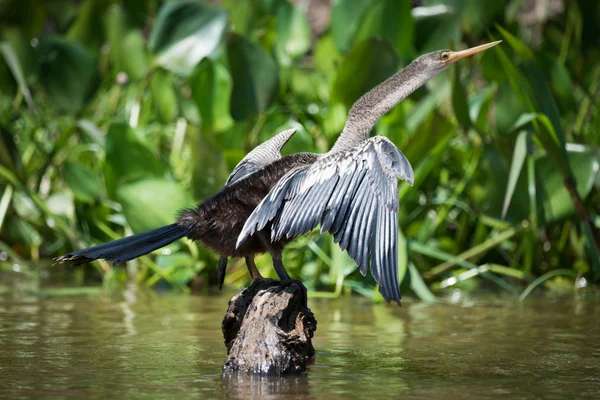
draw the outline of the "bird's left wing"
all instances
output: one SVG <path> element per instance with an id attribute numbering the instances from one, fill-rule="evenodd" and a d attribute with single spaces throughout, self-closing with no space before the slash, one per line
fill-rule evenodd
<path id="1" fill-rule="evenodd" d="M 277 134 L 270 139 L 256 147 L 243 158 L 234 169 L 230 175 L 225 185 L 229 185 L 259 170 L 282 157 L 280 153 L 282 147 L 286 144 L 295 132 L 295 129 L 288 129 Z"/>
<path id="2" fill-rule="evenodd" d="M 327 154 L 312 165 L 291 170 L 275 185 L 247 220 L 238 239 L 238 246 L 251 236 L 271 223 L 271 241 L 275 242 L 283 238 L 293 238 L 309 232 L 320 224 L 322 232 L 330 232 L 342 249 L 346 249 L 351 258 L 356 262 L 362 274 L 366 274 L 368 264 L 382 294 L 387 301 L 394 300 L 400 302 L 397 261 L 397 241 L 398 179 L 404 179 L 412 184 L 413 172 L 409 162 L 393 143 L 381 136 L 374 136 L 350 150 Z"/>

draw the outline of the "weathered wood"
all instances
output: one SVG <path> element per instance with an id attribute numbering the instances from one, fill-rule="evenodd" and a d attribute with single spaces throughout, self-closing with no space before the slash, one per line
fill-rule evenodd
<path id="1" fill-rule="evenodd" d="M 299 282 L 283 287 L 278 281 L 263 279 L 254 283 L 232 298 L 222 324 L 222 329 L 228 353 L 227 359 L 223 367 L 224 372 L 242 371 L 260 374 L 278 374 L 303 372 L 308 359 L 315 355 L 311 340 L 317 324 L 313 314 L 306 306 L 306 290 Z"/>

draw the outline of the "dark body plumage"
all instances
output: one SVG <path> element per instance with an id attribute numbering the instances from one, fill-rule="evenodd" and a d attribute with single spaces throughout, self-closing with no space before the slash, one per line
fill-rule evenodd
<path id="1" fill-rule="evenodd" d="M 318 156 L 310 153 L 298 153 L 284 157 L 224 188 L 192 210 L 185 210 L 178 219 L 177 223 L 186 229 L 193 228 L 187 237 L 193 240 L 198 240 L 217 253 L 226 257 L 243 257 L 268 252 L 263 242 L 256 236 L 236 249 L 236 241 L 247 219 L 256 207 L 269 192 L 272 187 L 290 170 L 314 163 Z M 291 239 L 284 239 L 270 244 L 275 251 L 281 252 L 283 248 Z M 267 226 L 263 233 L 270 239 L 270 227 Z"/>

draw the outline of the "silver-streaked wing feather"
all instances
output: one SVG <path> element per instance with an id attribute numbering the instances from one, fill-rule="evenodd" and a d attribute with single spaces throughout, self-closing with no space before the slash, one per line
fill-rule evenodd
<path id="1" fill-rule="evenodd" d="M 270 139 L 256 147 L 251 151 L 239 162 L 230 175 L 225 185 L 229 185 L 261 169 L 275 161 L 281 158 L 281 149 L 289 140 L 295 132 L 295 129 L 288 129 L 277 134 Z"/>
<path id="2" fill-rule="evenodd" d="M 385 300 L 400 302 L 397 261 L 398 207 L 398 178 L 413 183 L 413 170 L 405 156 L 385 137 L 375 136 L 349 150 L 326 154 L 314 164 L 289 171 L 272 189 L 247 220 L 237 241 L 238 247 L 249 237 L 271 223 L 271 241 L 275 242 L 283 238 L 293 238 L 309 232 L 320 224 L 322 232 L 330 232 L 342 250 L 346 250 L 365 276 L 368 264 Z"/>

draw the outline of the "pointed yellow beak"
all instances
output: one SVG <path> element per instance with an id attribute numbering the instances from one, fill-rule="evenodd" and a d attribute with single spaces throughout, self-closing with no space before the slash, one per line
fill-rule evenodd
<path id="1" fill-rule="evenodd" d="M 484 51 L 488 49 L 497 45 L 503 41 L 499 40 L 490 43 L 455 52 L 450 52 L 450 56 L 448 60 L 448 64 L 452 64 L 462 59 Z"/>

